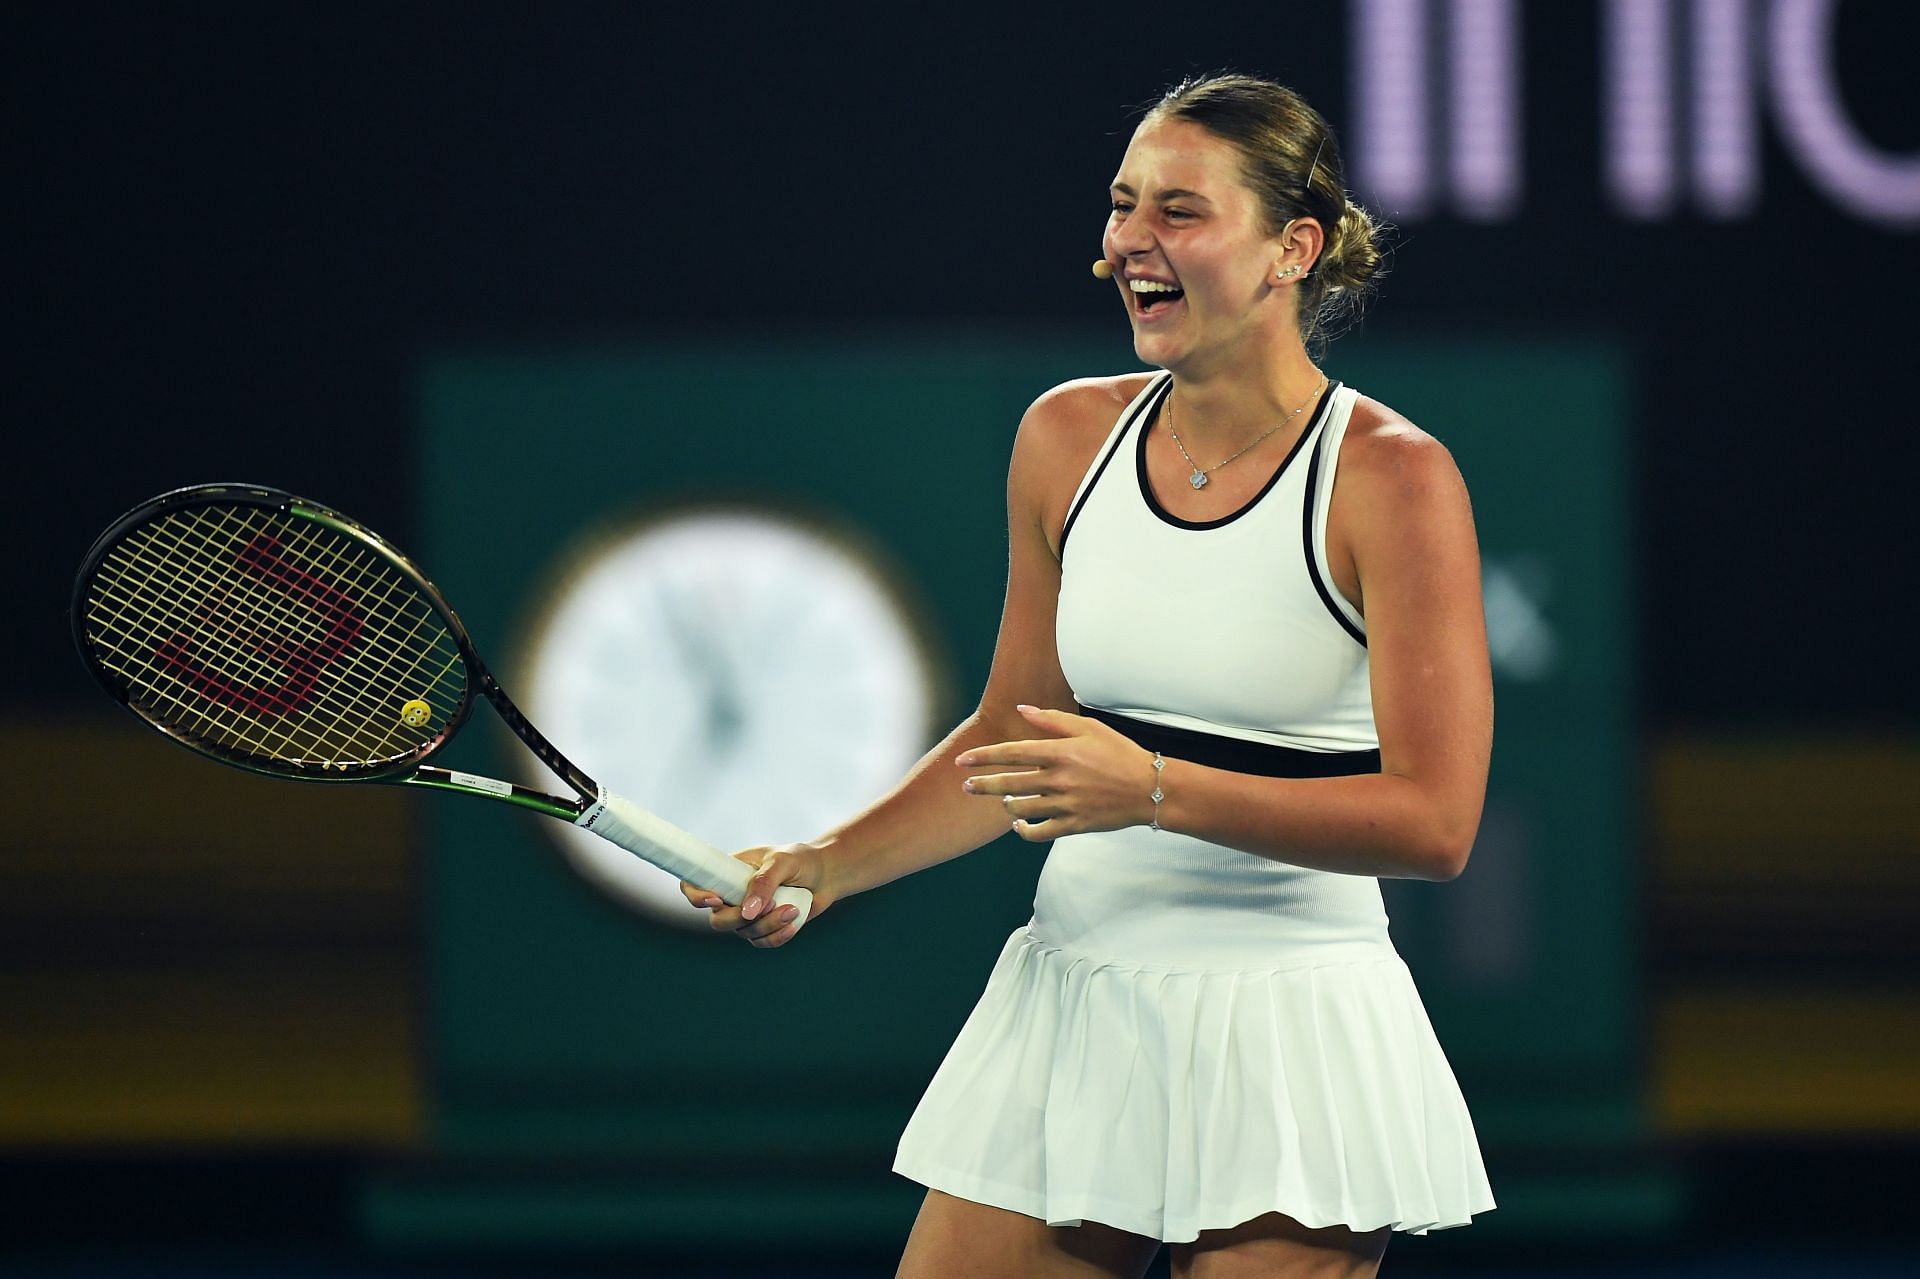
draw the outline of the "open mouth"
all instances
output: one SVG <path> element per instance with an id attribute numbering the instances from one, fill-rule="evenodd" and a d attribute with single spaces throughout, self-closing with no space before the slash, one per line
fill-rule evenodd
<path id="1" fill-rule="evenodd" d="M 1179 286 L 1164 282 L 1141 279 L 1127 281 L 1136 314 L 1144 318 L 1151 318 L 1169 311 L 1175 303 L 1184 297 L 1184 292 Z"/>

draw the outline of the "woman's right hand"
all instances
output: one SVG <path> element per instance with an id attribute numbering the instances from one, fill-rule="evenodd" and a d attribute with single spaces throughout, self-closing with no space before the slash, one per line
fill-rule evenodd
<path id="1" fill-rule="evenodd" d="M 743 850 L 733 856 L 755 870 L 741 906 L 731 906 L 713 891 L 682 881 L 679 887 L 692 905 L 710 910 L 710 926 L 717 932 L 734 932 L 758 948 L 774 948 L 784 945 L 831 904 L 822 882 L 819 850 L 803 843 Z M 798 907 L 772 904 L 775 889 L 788 885 L 808 888 L 815 895 L 807 921 L 798 920 Z"/>

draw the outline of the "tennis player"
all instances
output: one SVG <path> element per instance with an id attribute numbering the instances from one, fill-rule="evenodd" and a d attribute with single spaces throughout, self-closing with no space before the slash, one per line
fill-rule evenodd
<path id="1" fill-rule="evenodd" d="M 1396 412 L 1327 376 L 1314 360 L 1381 268 L 1375 222 L 1346 195 L 1341 149 L 1322 117 L 1285 86 L 1224 74 L 1182 82 L 1145 115 L 1119 163 L 1097 276 L 1113 280 L 1147 373 L 1075 380 L 1043 394 L 1020 422 L 1009 474 L 1010 576 L 991 674 L 978 709 L 882 800 L 819 840 L 739 854 L 758 868 L 742 909 L 688 887 L 717 928 L 775 947 L 796 934 L 790 909 L 764 909 L 778 884 L 810 887 L 816 920 L 841 899 L 970 851 L 1006 832 L 1052 844 L 1029 924 L 1015 932 L 901 1139 L 895 1170 L 929 1187 L 898 1272 L 907 1279 L 1141 1274 L 1165 1242 L 1176 1277 L 1375 1275 L 1390 1235 L 1461 1225 L 1494 1205 L 1470 1117 L 1405 966 L 1390 943 L 1378 877 L 1448 881 L 1463 871 L 1480 820 L 1491 742 L 1491 682 L 1469 495 L 1447 450 Z"/>

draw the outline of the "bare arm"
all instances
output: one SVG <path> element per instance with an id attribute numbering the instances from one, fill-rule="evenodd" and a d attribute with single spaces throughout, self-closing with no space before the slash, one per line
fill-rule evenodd
<path id="1" fill-rule="evenodd" d="M 1075 486 L 1126 400 L 1143 378 L 1070 383 L 1041 397 L 1024 416 L 1015 441 L 1007 488 L 1009 543 L 1008 585 L 990 674 L 977 709 L 916 764 L 898 786 L 851 820 L 810 841 L 740 855 L 761 867 L 741 910 L 713 906 L 713 926 L 742 932 L 757 944 L 781 945 L 794 934 L 774 914 L 745 929 L 761 912 L 751 899 L 770 900 L 772 886 L 791 882 L 814 892 L 813 918 L 843 898 L 972 851 L 1008 831 L 1009 817 L 998 799 L 967 794 L 952 761 L 963 751 L 1016 737 L 1024 725 L 1017 704 L 1067 709 L 1076 706 L 1059 664 L 1053 633 L 1061 575 L 1054 540 Z M 703 906 L 718 900 L 688 886 L 688 898 Z"/>
<path id="2" fill-rule="evenodd" d="M 1348 439 L 1340 467 L 1340 500 L 1350 503 L 1353 553 L 1363 589 L 1375 716 L 1383 760 L 1379 775 L 1316 779 L 1263 778 L 1167 759 L 1159 819 L 1162 827 L 1265 857 L 1332 872 L 1426 879 L 1450 879 L 1464 868 L 1480 818 L 1491 747 L 1492 699 L 1475 533 L 1467 493 L 1452 458 L 1439 443 L 1403 423 Z M 969 753 L 974 762 L 1010 769 L 972 782 L 979 793 L 1035 797 L 1011 802 L 1018 834 L 1036 840 L 1148 822 L 1154 777 L 1149 754 L 1103 724 L 1076 716 L 1050 713 L 1029 717 L 1025 740 Z"/>

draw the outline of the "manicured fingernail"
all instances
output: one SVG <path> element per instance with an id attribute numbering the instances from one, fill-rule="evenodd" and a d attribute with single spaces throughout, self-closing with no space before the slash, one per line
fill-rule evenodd
<path id="1" fill-rule="evenodd" d="M 1036 707 L 1024 704 L 1018 704 L 1017 709 L 1022 712 L 1031 712 L 1037 709 Z"/>
<path id="2" fill-rule="evenodd" d="M 973 757 L 969 754 L 964 754 L 956 759 L 956 764 L 964 767 L 973 765 L 974 761 Z"/>
<path id="3" fill-rule="evenodd" d="M 799 912 L 797 907 L 789 906 L 783 912 L 782 922 L 786 923 L 790 923 L 798 918 Z"/>
<path id="4" fill-rule="evenodd" d="M 962 784 L 963 790 L 968 793 L 973 793 L 975 789 L 973 778 L 964 779 Z"/>
<path id="5" fill-rule="evenodd" d="M 763 905 L 762 899 L 757 896 L 749 896 L 743 904 L 743 915 L 748 918 L 754 917 Z"/>

